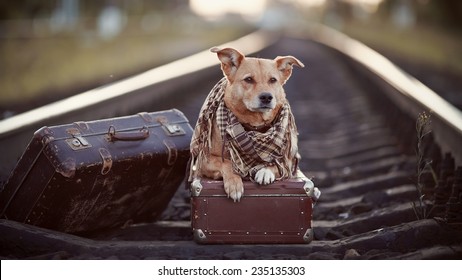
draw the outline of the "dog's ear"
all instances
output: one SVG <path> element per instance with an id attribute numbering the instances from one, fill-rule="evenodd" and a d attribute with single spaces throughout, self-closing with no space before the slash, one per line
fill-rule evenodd
<path id="1" fill-rule="evenodd" d="M 295 65 L 303 68 L 304 64 L 293 56 L 279 56 L 274 59 L 275 63 L 276 61 L 277 69 L 281 72 L 282 78 L 282 83 L 285 84 L 285 83 L 289 78 L 291 76 L 292 72 L 293 65 Z"/>
<path id="2" fill-rule="evenodd" d="M 225 48 L 221 49 L 217 47 L 213 47 L 210 51 L 216 53 L 218 57 L 221 62 L 221 68 L 223 72 L 230 82 L 234 81 L 233 80 L 234 75 L 239 67 L 241 63 L 245 56 L 238 51 L 232 48 Z"/>

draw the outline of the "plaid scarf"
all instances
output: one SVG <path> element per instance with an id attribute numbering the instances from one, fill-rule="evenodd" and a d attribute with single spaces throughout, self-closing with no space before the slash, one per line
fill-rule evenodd
<path id="1" fill-rule="evenodd" d="M 297 128 L 288 102 L 284 103 L 277 116 L 265 132 L 251 130 L 247 131 L 232 112 L 226 106 L 224 100 L 224 92 L 228 81 L 224 77 L 214 86 L 202 106 L 192 138 L 190 147 L 191 155 L 191 165 L 189 181 L 197 177 L 197 166 L 210 155 L 211 143 L 211 135 L 213 120 L 217 123 L 223 142 L 222 157 L 230 158 L 233 165 L 233 170 L 243 178 L 248 178 L 252 180 L 258 170 L 265 167 L 275 165 L 278 169 L 281 176 L 278 180 L 288 178 L 295 174 L 299 157 L 297 143 Z"/>

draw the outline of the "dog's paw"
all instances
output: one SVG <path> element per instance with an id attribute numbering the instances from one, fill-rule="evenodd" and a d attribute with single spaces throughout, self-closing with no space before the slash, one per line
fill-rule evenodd
<path id="1" fill-rule="evenodd" d="M 244 192 L 243 182 L 242 181 L 241 177 L 236 175 L 237 176 L 233 176 L 230 178 L 224 179 L 224 189 L 229 198 L 233 199 L 234 203 L 235 202 L 240 200 Z"/>
<path id="2" fill-rule="evenodd" d="M 257 183 L 261 185 L 265 185 L 273 183 L 275 180 L 275 174 L 270 169 L 266 168 L 261 168 L 256 174 L 254 178 L 254 179 Z"/>

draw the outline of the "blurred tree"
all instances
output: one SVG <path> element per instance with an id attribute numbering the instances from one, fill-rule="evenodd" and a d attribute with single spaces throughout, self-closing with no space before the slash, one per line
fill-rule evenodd
<path id="1" fill-rule="evenodd" d="M 38 17 L 43 14 L 51 14 L 56 5 L 56 1 L 48 1 L 26 0 L 11 0 L 9 1 L 0 1 L 0 20 L 9 20 L 30 18 L 34 18 Z"/>
<path id="2" fill-rule="evenodd" d="M 436 24 L 456 30 L 462 28 L 462 1 L 458 0 L 422 0 L 417 2 L 419 3 L 417 8 L 418 14 L 424 22 L 430 22 Z"/>
<path id="3" fill-rule="evenodd" d="M 458 0 L 386 0 L 381 3 L 379 10 L 379 15 L 389 20 L 392 16 L 393 11 L 396 11 L 396 7 L 404 5 L 403 2 L 411 8 L 415 15 L 418 24 L 425 24 L 448 28 L 457 31 L 461 31 L 462 27 L 462 1 Z"/>
<path id="4" fill-rule="evenodd" d="M 149 10 L 156 10 L 160 11 L 173 9 L 180 5 L 184 5 L 188 3 L 188 0 L 158 0 L 154 1 L 150 0 L 108 0 L 104 1 L 82 0 L 78 0 L 80 9 L 82 10 L 82 14 L 86 16 L 96 16 L 103 7 L 107 5 L 116 5 L 123 9 L 128 13 L 133 12 L 145 12 Z M 0 2 L 0 20 L 25 19 L 44 17 L 49 16 L 60 4 L 60 0 L 4 0 Z"/>

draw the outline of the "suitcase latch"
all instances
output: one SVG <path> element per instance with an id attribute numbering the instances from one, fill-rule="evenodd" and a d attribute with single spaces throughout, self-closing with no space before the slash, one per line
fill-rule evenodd
<path id="1" fill-rule="evenodd" d="M 169 123 L 167 118 L 163 116 L 160 116 L 156 118 L 156 121 L 162 125 L 162 127 L 168 136 L 179 136 L 184 135 L 186 134 L 184 130 L 180 125 L 176 124 L 171 124 Z"/>
<path id="2" fill-rule="evenodd" d="M 87 148 L 92 147 L 92 146 L 81 134 L 78 130 L 70 130 L 67 132 L 71 134 L 73 138 L 67 139 L 66 141 L 69 146 L 74 150 L 79 150 Z"/>
<path id="3" fill-rule="evenodd" d="M 167 133 L 167 135 L 172 136 L 186 135 L 185 134 L 185 132 L 181 126 L 177 124 L 169 124 L 163 123 L 162 125 L 164 129 Z"/>

